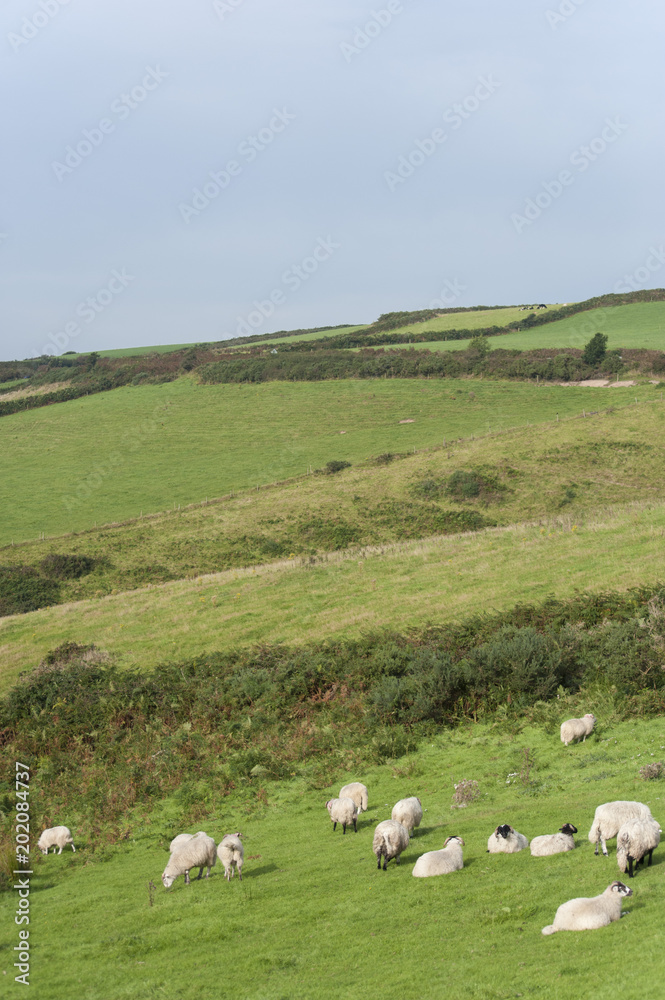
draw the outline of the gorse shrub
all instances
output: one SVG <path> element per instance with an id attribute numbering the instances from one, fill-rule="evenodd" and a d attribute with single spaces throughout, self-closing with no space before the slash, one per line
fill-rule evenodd
<path id="1" fill-rule="evenodd" d="M 0 616 L 26 613 L 58 603 L 60 598 L 60 587 L 57 581 L 44 576 L 33 566 L 0 566 Z"/>
<path id="2" fill-rule="evenodd" d="M 38 566 L 45 575 L 54 579 L 77 579 L 91 572 L 100 561 L 91 557 L 78 554 L 52 553 L 43 558 Z"/>

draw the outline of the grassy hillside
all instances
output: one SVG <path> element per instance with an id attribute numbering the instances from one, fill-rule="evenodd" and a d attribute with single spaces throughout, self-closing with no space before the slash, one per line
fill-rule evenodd
<path id="1" fill-rule="evenodd" d="M 482 610 L 503 610 L 516 602 L 538 600 L 553 594 L 562 599 L 583 591 L 594 592 L 654 584 L 664 573 L 653 552 L 665 533 L 665 506 L 659 502 L 600 512 L 581 521 L 566 517 L 529 526 L 523 525 L 333 555 L 317 561 L 294 560 L 157 585 L 97 599 L 85 600 L 0 619 L 0 691 L 5 691 L 21 671 L 36 666 L 47 651 L 67 641 L 92 642 L 120 657 L 122 663 L 147 669 L 163 661 L 252 644 L 306 642 L 323 637 L 352 637 L 387 627 L 404 628 L 430 622 L 449 622 Z"/>
<path id="2" fill-rule="evenodd" d="M 490 340 L 492 348 L 527 350 L 543 347 L 552 348 L 581 348 L 598 330 L 608 336 L 608 349 L 639 348 L 658 350 L 665 350 L 665 302 L 653 302 L 619 306 L 593 310 L 529 330 L 505 334 Z M 412 345 L 416 350 L 458 350 L 468 346 L 470 340 L 438 341 Z M 420 332 L 431 329 L 441 329 L 431 321 L 417 326 Z M 394 346 L 410 346 L 406 335 L 403 344 Z"/>
<path id="3" fill-rule="evenodd" d="M 665 974 L 665 957 L 658 943 L 665 931 L 665 914 L 659 900 L 665 887 L 665 865 L 657 849 L 653 865 L 632 879 L 633 897 L 624 902 L 625 919 L 601 930 L 542 937 L 559 904 L 573 896 L 598 894 L 619 875 L 611 842 L 609 859 L 595 857 L 586 837 L 597 803 L 618 797 L 645 801 L 663 821 L 663 782 L 643 782 L 637 774 L 643 762 L 663 759 L 665 730 L 662 719 L 621 722 L 603 699 L 568 706 L 573 713 L 591 710 L 604 719 L 587 742 L 564 750 L 558 738 L 559 713 L 542 707 L 529 725 L 480 725 L 432 736 L 416 753 L 357 771 L 340 765 L 325 788 L 300 778 L 267 784 L 254 780 L 199 812 L 174 797 L 153 814 L 128 817 L 125 839 L 105 848 L 77 836 L 77 853 L 44 858 L 33 878 L 31 983 L 41 1000 L 165 997 L 169 1000 L 212 1000 L 216 998 L 339 1000 L 358 994 L 374 998 L 417 995 L 432 1000 L 444 994 L 465 1000 L 527 996 L 558 1000 L 570 990 L 601 1000 L 642 1000 L 646 983 L 656 984 Z M 241 829 L 245 843 L 244 878 L 227 884 L 218 864 L 210 877 L 186 887 L 181 877 L 168 892 L 159 882 L 173 834 L 203 828 L 218 840 L 225 833 Z M 378 872 L 371 848 L 373 830 L 398 798 L 416 794 L 423 800 L 424 820 L 398 865 Z M 488 834 L 505 821 L 531 838 L 572 821 L 578 828 L 576 851 L 548 858 L 485 854 Z M 360 820 L 358 834 L 333 832 L 323 802 L 349 779 L 363 779 L 370 791 L 370 809 Z M 432 879 L 414 879 L 410 873 L 419 854 L 436 849 L 452 834 L 465 838 L 463 870 Z M 478 780 L 479 798 L 463 810 L 451 810 L 454 781 Z M 2 903 L 4 927 L 11 928 L 15 900 L 7 895 Z"/>
<path id="4" fill-rule="evenodd" d="M 447 447 L 362 462 L 335 475 L 311 475 L 261 489 L 240 492 L 229 498 L 63 537 L 8 546 L 0 550 L 0 566 L 31 566 L 42 571 L 42 561 L 64 554 L 95 561 L 82 576 L 59 580 L 60 601 L 74 601 L 157 583 L 298 555 L 302 557 L 355 545 L 373 545 L 535 519 L 567 513 L 577 517 L 611 505 L 660 498 L 665 490 L 665 468 L 661 445 L 665 409 L 658 398 L 651 404 L 612 409 L 587 419 L 577 417 L 448 443 Z M 47 595 L 28 609 L 51 603 L 56 597 Z"/>
<path id="5" fill-rule="evenodd" d="M 598 409 L 634 398 L 632 390 L 597 390 L 591 401 L 587 389 L 494 382 L 454 383 L 449 380 L 392 380 L 309 383 L 269 383 L 261 386 L 199 385 L 186 377 L 170 384 L 127 387 L 2 418 L 4 472 L 0 488 L 3 515 L 0 538 L 4 543 L 88 528 L 98 524 L 135 517 L 296 475 L 335 459 L 356 462 L 381 453 L 428 447 L 449 439 L 580 413 L 584 407 Z M 652 387 L 643 387 L 638 398 L 646 399 L 657 396 Z"/>

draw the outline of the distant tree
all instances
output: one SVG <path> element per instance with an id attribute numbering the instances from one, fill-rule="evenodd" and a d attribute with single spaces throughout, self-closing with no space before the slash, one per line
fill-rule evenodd
<path id="1" fill-rule="evenodd" d="M 477 357 L 477 358 L 484 359 L 490 351 L 490 346 L 488 338 L 484 336 L 476 336 L 469 343 L 468 351 Z"/>
<path id="2" fill-rule="evenodd" d="M 598 331 L 585 346 L 582 359 L 588 365 L 595 367 L 601 363 L 605 359 L 608 337 Z"/>

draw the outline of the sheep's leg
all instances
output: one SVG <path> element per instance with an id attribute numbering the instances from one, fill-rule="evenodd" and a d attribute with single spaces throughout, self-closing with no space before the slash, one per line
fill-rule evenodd
<path id="1" fill-rule="evenodd" d="M 632 878 L 634 874 L 633 869 L 633 864 L 634 858 L 630 855 L 628 855 L 629 877 Z"/>
<path id="2" fill-rule="evenodd" d="M 648 866 L 651 866 L 652 862 L 653 849 L 650 849 L 648 853 Z"/>
<path id="3" fill-rule="evenodd" d="M 185 873 L 185 884 L 188 885 L 190 884 L 189 870 L 188 869 Z"/>
<path id="4" fill-rule="evenodd" d="M 344 823 L 342 824 L 343 828 L 343 835 L 345 835 L 346 831 L 346 823 Z"/>
<path id="5" fill-rule="evenodd" d="M 333 831 L 337 831 L 336 830 L 337 821 L 334 821 L 333 824 Z"/>
<path id="6" fill-rule="evenodd" d="M 354 832 L 358 833 L 357 832 L 357 821 L 358 820 L 354 819 L 353 824 L 354 828 Z"/>
<path id="7" fill-rule="evenodd" d="M 206 873 L 205 878 L 209 878 L 211 869 L 211 866 L 208 866 L 207 869 Z"/>
<path id="8" fill-rule="evenodd" d="M 73 852 L 77 851 L 76 850 L 76 849 L 73 843 L 71 844 Z"/>
<path id="9" fill-rule="evenodd" d="M 600 840 L 603 854 L 607 857 L 608 855 L 607 847 L 605 838 L 601 835 Z"/>
<path id="10" fill-rule="evenodd" d="M 387 869 L 387 855 L 384 854 L 384 859 L 383 870 L 386 871 Z"/>
<path id="11" fill-rule="evenodd" d="M 197 877 L 197 880 L 199 880 L 203 877 L 203 873 L 205 865 L 201 865 L 203 866 L 200 866 L 199 873 Z"/>
<path id="12" fill-rule="evenodd" d="M 63 849 L 61 845 L 58 851 L 59 856 L 61 853 L 62 855 L 62 851 Z"/>
<path id="13" fill-rule="evenodd" d="M 379 852 L 379 854 L 377 856 L 377 862 L 378 860 L 377 866 L 378 870 L 381 870 L 381 852 Z"/>

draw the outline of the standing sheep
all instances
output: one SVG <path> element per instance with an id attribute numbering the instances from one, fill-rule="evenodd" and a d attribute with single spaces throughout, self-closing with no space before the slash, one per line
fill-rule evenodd
<path id="1" fill-rule="evenodd" d="M 74 845 L 72 836 L 68 827 L 64 826 L 58 826 L 43 831 L 38 841 L 38 847 L 44 855 L 48 854 L 51 847 L 59 847 L 57 854 L 61 854 L 64 847 L 68 844 L 70 844 L 74 853 L 76 849 Z"/>
<path id="2" fill-rule="evenodd" d="M 225 877 L 229 882 L 233 875 L 234 866 L 238 873 L 240 881 L 242 881 L 242 869 L 244 857 L 244 849 L 241 839 L 241 833 L 237 832 L 233 834 L 225 835 L 217 848 L 217 855 L 219 859 L 224 866 L 225 873 Z"/>
<path id="3" fill-rule="evenodd" d="M 412 797 L 400 800 L 392 808 L 391 819 L 400 823 L 406 828 L 411 838 L 414 828 L 419 826 L 422 820 L 423 813 L 421 801 L 418 797 Z"/>
<path id="4" fill-rule="evenodd" d="M 204 867 L 207 867 L 206 878 L 210 875 L 211 868 L 215 865 L 217 859 L 215 843 L 213 839 L 202 833 L 198 833 L 187 841 L 178 845 L 172 854 L 162 876 L 163 885 L 168 889 L 179 875 L 185 874 L 185 885 L 190 885 L 189 871 L 196 866 L 200 868 L 197 880 L 202 878 Z"/>
<path id="5" fill-rule="evenodd" d="M 637 867 L 648 853 L 648 866 L 651 866 L 653 850 L 657 847 L 660 841 L 661 830 L 658 822 L 654 820 L 642 819 L 633 819 L 624 823 L 619 830 L 617 836 L 617 860 L 620 871 L 624 872 L 628 869 L 629 877 L 634 877 L 633 864 Z"/>
<path id="6" fill-rule="evenodd" d="M 208 836 L 202 831 L 200 831 L 195 835 L 184 833 L 176 836 L 171 842 L 169 848 L 170 853 L 173 853 L 176 849 L 190 840 L 195 836 Z"/>
<path id="7" fill-rule="evenodd" d="M 488 842 L 487 853 L 516 853 L 530 846 L 527 838 L 513 829 L 510 825 L 506 824 L 497 827 L 493 834 L 489 837 Z"/>
<path id="8" fill-rule="evenodd" d="M 606 840 L 614 838 L 623 824 L 631 819 L 653 819 L 649 808 L 645 805 L 634 801 L 619 800 L 603 804 L 596 808 L 593 823 L 588 836 L 589 841 L 595 844 L 595 855 L 599 854 L 598 847 L 600 842 L 604 856 L 608 856 Z"/>
<path id="9" fill-rule="evenodd" d="M 383 856 L 383 870 L 387 871 L 387 863 L 395 857 L 396 864 L 400 864 L 400 855 L 409 846 L 409 834 L 407 829 L 398 821 L 392 819 L 380 822 L 376 827 L 373 840 L 373 851 L 377 859 L 377 868 L 381 870 L 381 860 Z"/>
<path id="10" fill-rule="evenodd" d="M 560 728 L 561 740 L 566 747 L 570 742 L 581 739 L 583 743 L 587 737 L 593 730 L 596 721 L 593 714 L 587 713 L 582 719 L 571 719 L 563 722 Z"/>
<path id="11" fill-rule="evenodd" d="M 354 782 L 341 787 L 339 794 L 339 798 L 349 797 L 354 801 L 357 807 L 357 811 L 358 815 L 368 810 L 368 791 L 365 785 L 359 782 Z"/>
<path id="12" fill-rule="evenodd" d="M 559 906 L 555 915 L 554 922 L 542 929 L 542 935 L 549 935 L 562 930 L 579 930 L 596 929 L 619 920 L 622 915 L 621 910 L 623 897 L 633 895 L 632 890 L 620 881 L 614 881 L 601 895 L 594 897 L 582 897 L 573 899 Z"/>
<path id="13" fill-rule="evenodd" d="M 573 835 L 577 832 L 577 828 L 571 824 L 567 823 L 560 828 L 560 832 L 550 835 L 544 835 L 533 838 L 530 847 L 531 855 L 535 857 L 549 856 L 558 853 L 562 853 L 575 849 L 575 844 Z"/>
<path id="14" fill-rule="evenodd" d="M 461 837 L 453 836 L 447 838 L 442 850 L 427 852 L 418 858 L 412 873 L 414 877 L 426 877 L 444 874 L 463 869 L 462 847 L 465 843 Z"/>
<path id="15" fill-rule="evenodd" d="M 333 831 L 335 831 L 338 822 L 342 824 L 343 828 L 343 834 L 345 835 L 347 826 L 353 824 L 354 830 L 357 834 L 357 809 L 356 804 L 352 798 L 346 797 L 341 798 L 334 798 L 325 803 L 333 825 Z"/>

